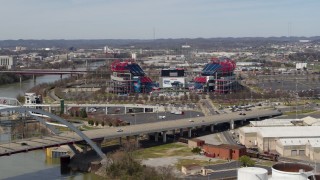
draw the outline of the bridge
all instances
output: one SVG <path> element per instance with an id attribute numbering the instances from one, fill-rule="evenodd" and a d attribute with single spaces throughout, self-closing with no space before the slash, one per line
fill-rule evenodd
<path id="1" fill-rule="evenodd" d="M 59 75 L 76 74 L 86 74 L 92 71 L 84 70 L 67 70 L 49 69 L 24 69 L 22 70 L 4 70 L 0 71 L 2 73 L 11 73 L 23 75 Z"/>
<path id="2" fill-rule="evenodd" d="M 159 141 L 159 133 L 161 133 L 163 142 L 167 142 L 167 132 L 171 130 L 174 135 L 178 129 L 181 136 L 184 134 L 184 130 L 188 132 L 188 137 L 191 137 L 193 129 L 200 127 L 202 127 L 204 131 L 206 127 L 210 127 L 210 131 L 213 132 L 216 125 L 223 123 L 230 123 L 230 129 L 234 129 L 234 123 L 237 121 L 243 122 L 249 120 L 254 120 L 281 115 L 282 113 L 277 110 L 255 110 L 246 112 L 246 115 L 240 115 L 237 113 L 193 118 L 194 119 L 183 119 L 168 121 L 162 121 L 154 123 L 150 123 L 119 127 L 111 127 L 102 129 L 92 130 L 82 132 L 65 120 L 57 116 L 42 110 L 23 107 L 3 107 L 0 112 L 13 111 L 22 113 L 29 112 L 33 112 L 45 115 L 65 125 L 76 133 L 66 132 L 47 137 L 39 138 L 39 137 L 28 139 L 24 139 L 0 144 L 0 156 L 5 156 L 18 153 L 58 146 L 67 144 L 71 144 L 85 141 L 94 149 L 101 158 L 106 157 L 98 146 L 100 141 L 119 138 L 120 142 L 122 137 L 127 137 L 134 136 L 137 142 L 140 135 L 154 135 L 155 141 Z M 43 123 L 43 119 L 37 117 L 36 119 Z"/>

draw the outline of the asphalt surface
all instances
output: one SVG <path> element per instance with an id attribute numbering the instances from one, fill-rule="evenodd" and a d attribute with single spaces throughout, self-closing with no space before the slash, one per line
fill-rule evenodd
<path id="1" fill-rule="evenodd" d="M 237 145 L 237 144 L 228 131 L 223 131 L 222 133 L 226 140 L 227 140 L 228 144 Z"/>
<path id="2" fill-rule="evenodd" d="M 319 81 L 310 81 L 312 80 L 306 81 L 298 80 L 297 83 L 297 88 L 296 86 L 296 81 L 288 80 L 282 80 L 280 79 L 276 81 L 268 81 L 258 82 L 257 86 L 258 85 L 261 88 L 267 90 L 275 90 L 279 89 L 289 91 L 294 91 L 297 89 L 297 91 L 307 90 L 311 89 L 315 89 L 319 88 Z"/>
<path id="3" fill-rule="evenodd" d="M 237 120 L 250 119 L 260 117 L 265 117 L 275 115 L 280 115 L 279 111 L 269 110 L 255 110 L 257 111 L 248 112 L 246 117 L 237 114 L 239 113 L 233 113 L 222 115 L 213 116 L 199 117 L 194 118 L 190 121 L 183 119 L 168 121 L 163 121 L 152 123 L 139 124 L 135 125 L 119 127 L 112 127 L 101 129 L 91 130 L 81 132 L 91 139 L 111 139 L 128 136 L 132 136 L 153 133 L 158 132 L 169 131 L 182 128 L 182 129 L 199 127 L 204 126 L 208 126 L 214 124 L 218 124 L 224 122 L 230 122 L 230 120 Z M 20 140 L 20 141 L 2 144 L 0 148 L 0 155 L 4 155 L 17 152 L 22 152 L 28 150 L 32 150 L 52 146 L 71 143 L 80 141 L 84 140 L 78 134 L 67 132 L 54 136 L 44 138 L 36 138 L 28 140 Z M 10 108 L 10 110 L 14 110 L 19 108 Z M 44 111 L 43 113 L 47 115 Z"/>
<path id="4" fill-rule="evenodd" d="M 141 124 L 145 123 L 169 121 L 181 119 L 191 119 L 197 117 L 202 117 L 205 115 L 201 112 L 193 111 L 182 111 L 185 113 L 180 115 L 174 114 L 173 114 L 170 112 L 149 113 L 136 113 L 138 114 L 131 113 L 119 115 L 112 115 L 113 117 L 117 117 L 124 121 L 129 122 L 131 123 L 129 124 Z M 160 119 L 159 117 L 160 115 L 162 117 Z M 164 115 L 165 117 L 166 118 L 162 118 Z"/>

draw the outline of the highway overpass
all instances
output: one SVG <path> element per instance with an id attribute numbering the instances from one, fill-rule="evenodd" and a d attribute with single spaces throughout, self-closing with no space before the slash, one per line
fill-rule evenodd
<path id="1" fill-rule="evenodd" d="M 138 137 L 142 135 L 154 135 L 156 141 L 158 141 L 159 133 L 161 133 L 163 142 L 166 142 L 166 135 L 168 131 L 172 131 L 175 134 L 178 130 L 181 136 L 185 130 L 188 132 L 188 137 L 191 137 L 191 133 L 194 128 L 201 127 L 210 127 L 210 131 L 213 132 L 216 124 L 225 123 L 229 123 L 232 130 L 234 127 L 234 122 L 237 121 L 257 120 L 263 118 L 269 118 L 283 114 L 277 110 L 255 110 L 246 112 L 246 115 L 239 115 L 239 113 L 232 113 L 212 116 L 200 117 L 189 119 L 190 118 L 168 121 L 162 121 L 154 123 L 150 123 L 119 127 L 109 127 L 101 129 L 92 130 L 80 132 L 72 125 L 61 118 L 44 111 L 40 110 L 22 107 L 14 107 L 12 108 L 6 108 L 0 109 L 0 112 L 9 111 L 15 111 L 24 112 L 32 110 L 50 117 L 66 125 L 76 133 L 66 132 L 56 135 L 48 137 L 38 138 L 24 139 L 0 144 L 0 156 L 4 156 L 24 152 L 67 144 L 71 144 L 79 142 L 85 141 L 103 158 L 105 154 L 101 154 L 101 149 L 97 149 L 97 144 L 101 143 L 104 140 L 119 138 L 133 136 L 138 140 Z M 92 142 L 96 142 L 96 145 Z"/>

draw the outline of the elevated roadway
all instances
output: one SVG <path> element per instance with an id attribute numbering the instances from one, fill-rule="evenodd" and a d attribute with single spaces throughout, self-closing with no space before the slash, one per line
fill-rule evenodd
<path id="1" fill-rule="evenodd" d="M 170 121 L 162 121 L 154 123 L 150 123 L 135 125 L 120 127 L 113 127 L 101 129 L 93 130 L 86 131 L 82 132 L 86 137 L 98 143 L 104 140 L 126 137 L 135 136 L 137 140 L 139 136 L 144 135 L 151 135 L 151 134 L 155 136 L 155 141 L 159 141 L 158 140 L 159 133 L 162 133 L 162 138 L 163 142 L 166 142 L 166 135 L 168 131 L 173 131 L 174 134 L 178 129 L 182 136 L 184 131 L 188 131 L 188 137 L 191 137 L 191 132 L 194 128 L 201 127 L 210 127 L 210 131 L 213 132 L 215 125 L 222 123 L 229 123 L 232 130 L 234 127 L 234 122 L 237 121 L 255 120 L 263 118 L 271 118 L 271 117 L 283 114 L 277 110 L 255 110 L 246 112 L 246 115 L 239 115 L 239 113 L 233 113 L 213 116 L 199 117 L 191 119 L 182 119 Z M 14 142 L 9 142 L 0 144 L 0 156 L 3 156 L 17 153 L 26 152 L 34 150 L 74 143 L 85 141 L 76 133 L 70 132 L 66 132 L 58 135 L 48 137 L 19 140 Z"/>

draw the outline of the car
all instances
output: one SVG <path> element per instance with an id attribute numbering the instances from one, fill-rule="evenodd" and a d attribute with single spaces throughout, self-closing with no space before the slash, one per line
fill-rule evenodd
<path id="1" fill-rule="evenodd" d="M 201 115 L 197 114 L 197 118 L 198 117 Z"/>
<path id="2" fill-rule="evenodd" d="M 117 129 L 117 132 L 123 132 L 123 130 L 121 129 Z"/>
<path id="3" fill-rule="evenodd" d="M 239 115 L 243 115 L 243 113 L 239 113 Z"/>
<path id="4" fill-rule="evenodd" d="M 194 122 L 191 118 L 189 121 L 190 122 Z"/>
<path id="5" fill-rule="evenodd" d="M 27 146 L 29 145 L 25 142 L 23 142 L 22 141 L 21 146 Z"/>

